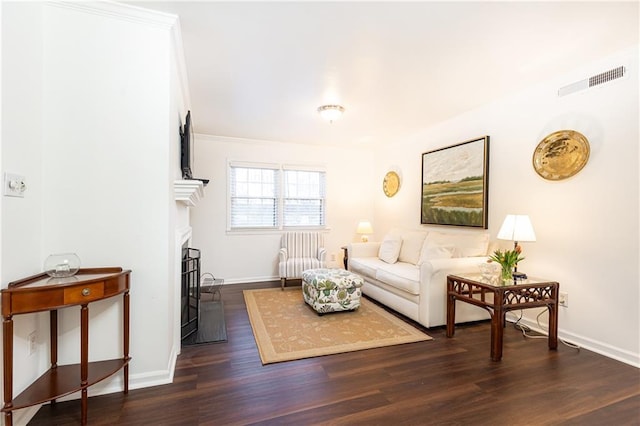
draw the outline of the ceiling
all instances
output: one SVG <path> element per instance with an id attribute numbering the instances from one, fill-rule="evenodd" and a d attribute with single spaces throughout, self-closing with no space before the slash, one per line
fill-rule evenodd
<path id="1" fill-rule="evenodd" d="M 142 7 L 177 14 L 180 18 L 195 133 L 231 137 L 301 143 L 365 147 L 394 141 L 498 98 L 638 43 L 638 2 L 283 2 L 126 2 Z M 344 105 L 346 111 L 342 119 L 331 124 L 322 120 L 317 112 L 318 106 L 333 103 Z"/>

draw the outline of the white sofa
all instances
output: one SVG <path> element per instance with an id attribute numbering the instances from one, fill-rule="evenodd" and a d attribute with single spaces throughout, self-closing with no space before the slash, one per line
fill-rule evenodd
<path id="1" fill-rule="evenodd" d="M 456 232 L 392 230 L 381 242 L 352 243 L 347 246 L 349 270 L 363 277 L 365 282 L 362 288 L 364 294 L 428 328 L 446 324 L 446 278 L 448 274 L 471 272 L 479 272 L 479 265 L 487 261 L 489 249 L 489 234 L 483 231 Z M 456 302 L 456 323 L 488 319 L 490 314 L 484 309 L 468 304 Z"/>

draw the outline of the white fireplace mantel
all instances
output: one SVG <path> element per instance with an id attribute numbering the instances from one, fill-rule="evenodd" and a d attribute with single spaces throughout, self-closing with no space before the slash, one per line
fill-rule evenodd
<path id="1" fill-rule="evenodd" d="M 202 181 L 198 180 L 176 180 L 174 183 L 174 190 L 175 200 L 183 203 L 188 206 L 193 207 L 198 203 L 200 199 L 204 197 L 204 186 Z"/>

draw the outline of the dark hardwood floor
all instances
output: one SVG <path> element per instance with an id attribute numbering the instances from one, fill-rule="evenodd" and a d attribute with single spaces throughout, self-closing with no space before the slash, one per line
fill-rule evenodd
<path id="1" fill-rule="evenodd" d="M 640 425 L 640 370 L 636 368 L 585 350 L 578 351 L 563 345 L 556 351 L 549 351 L 545 339 L 526 339 L 511 326 L 505 331 L 504 357 L 500 363 L 489 360 L 489 323 L 457 326 L 455 338 L 446 339 L 444 327 L 426 330 L 435 340 L 263 366 L 260 361 L 242 296 L 242 289 L 276 286 L 280 283 L 225 286 L 222 290 L 229 342 L 184 347 L 177 363 L 173 384 L 130 391 L 126 396 L 120 393 L 89 398 L 88 415 L 90 425 L 243 425 L 247 424 L 302 425 L 318 424 L 411 425 Z M 71 401 L 43 406 L 29 425 L 77 425 L 80 420 L 80 401 Z"/>

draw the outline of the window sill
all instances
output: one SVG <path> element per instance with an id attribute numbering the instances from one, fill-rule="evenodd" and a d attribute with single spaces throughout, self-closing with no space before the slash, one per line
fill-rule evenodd
<path id="1" fill-rule="evenodd" d="M 284 228 L 270 228 L 266 229 L 256 228 L 229 229 L 225 230 L 227 235 L 250 235 L 273 234 L 281 234 L 285 232 L 296 231 L 307 231 L 328 232 L 332 229 L 328 226 L 322 227 L 302 227 L 296 228 L 292 227 Z"/>

